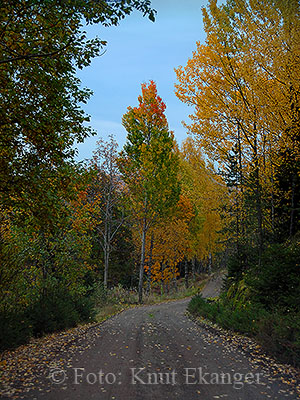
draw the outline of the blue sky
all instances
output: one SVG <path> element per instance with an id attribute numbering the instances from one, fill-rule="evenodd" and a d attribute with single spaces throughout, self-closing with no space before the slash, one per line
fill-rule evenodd
<path id="1" fill-rule="evenodd" d="M 152 5 L 157 11 L 156 21 L 153 23 L 136 11 L 124 20 L 116 27 L 105 28 L 100 25 L 89 27 L 87 29 L 89 36 L 98 36 L 103 40 L 107 40 L 106 54 L 93 60 L 91 65 L 78 73 L 83 85 L 93 90 L 94 94 L 84 109 L 91 117 L 91 126 L 97 131 L 97 135 L 87 139 L 84 143 L 78 145 L 78 160 L 91 157 L 97 140 L 101 137 L 106 139 L 110 133 L 115 135 L 121 148 L 126 141 L 126 132 L 121 123 L 122 117 L 128 106 L 136 106 L 138 96 L 141 91 L 141 82 L 147 82 L 151 79 L 155 81 L 157 85 L 158 93 L 166 104 L 166 114 L 170 129 L 174 131 L 176 139 L 180 144 L 186 137 L 186 131 L 180 122 L 183 120 L 187 121 L 192 109 L 178 100 L 174 92 L 174 84 L 177 79 L 173 68 L 186 64 L 196 47 L 196 40 L 204 43 L 205 35 L 203 28 L 201 7 L 208 5 L 206 0 L 152 0 Z"/>

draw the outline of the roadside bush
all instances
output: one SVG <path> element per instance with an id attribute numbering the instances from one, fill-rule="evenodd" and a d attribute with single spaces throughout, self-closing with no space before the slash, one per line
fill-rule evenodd
<path id="1" fill-rule="evenodd" d="M 108 291 L 105 287 L 103 283 L 104 282 L 98 282 L 93 285 L 92 290 L 91 298 L 93 302 L 96 307 L 100 307 L 106 304 L 107 303 L 108 295 Z"/>
<path id="2" fill-rule="evenodd" d="M 256 322 L 259 317 L 265 314 L 263 310 L 253 305 L 249 305 L 241 310 L 241 309 L 234 309 L 234 303 L 227 300 L 225 304 L 222 299 L 218 300 L 205 299 L 200 295 L 194 297 L 188 305 L 188 309 L 192 314 L 200 316 L 200 315 L 216 323 L 220 326 L 224 328 L 238 331 L 242 333 L 251 334 L 256 334 L 258 328 Z"/>
<path id="3" fill-rule="evenodd" d="M 293 315 L 285 315 L 277 313 L 271 313 L 267 314 L 257 322 L 258 329 L 257 334 L 257 338 L 264 348 L 274 354 L 277 354 L 283 362 L 287 362 L 296 365 L 300 366 L 300 313 Z"/>
<path id="4" fill-rule="evenodd" d="M 94 303 L 92 298 L 81 295 L 76 296 L 72 295 L 63 287 L 53 285 L 46 288 L 43 294 L 38 297 L 31 305 L 27 307 L 14 312 L 0 312 L 0 350 L 16 347 L 27 342 L 32 335 L 38 337 L 45 334 L 76 326 L 78 323 L 90 321 L 94 319 L 95 315 Z"/>
<path id="5" fill-rule="evenodd" d="M 108 301 L 111 304 L 136 304 L 138 299 L 136 290 L 131 290 L 125 289 L 121 284 L 117 284 L 119 285 L 113 287 L 107 291 Z"/>
<path id="6" fill-rule="evenodd" d="M 0 314 L 0 351 L 10 348 L 15 347 L 27 342 L 32 335 L 32 328 L 30 319 L 26 316 L 24 312 L 18 311 L 7 313 L 2 311 Z"/>
<path id="7" fill-rule="evenodd" d="M 28 318 L 30 319 L 33 327 L 33 335 L 38 336 L 67 328 L 73 327 L 80 322 L 86 321 L 93 318 L 94 314 L 92 301 L 88 298 L 83 296 L 72 296 L 65 288 L 57 286 L 50 286 L 45 292 L 27 311 Z"/>
<path id="8" fill-rule="evenodd" d="M 188 306 L 188 311 L 193 314 L 196 315 L 200 316 L 200 315 L 214 322 L 216 322 L 217 318 L 217 315 L 221 312 L 220 308 L 221 308 L 220 304 L 216 302 L 210 302 L 206 301 L 200 294 L 192 298 Z"/>
<path id="9" fill-rule="evenodd" d="M 239 332 L 256 338 L 263 348 L 272 354 L 276 355 L 280 360 L 299 366 L 300 364 L 300 313 L 296 314 L 292 313 L 285 314 L 278 311 L 268 311 L 259 303 L 248 304 L 241 308 L 236 308 L 236 304 L 233 299 L 230 300 L 224 297 L 217 300 L 204 299 L 200 294 L 192 298 L 188 306 L 188 311 L 195 316 L 201 316 L 215 323 L 224 328 Z"/>
<path id="10" fill-rule="evenodd" d="M 33 325 L 33 336 L 41 336 L 46 333 L 57 331 L 64 328 L 69 328 L 75 325 L 79 320 L 79 315 L 75 309 L 74 305 L 73 305 L 69 296 L 61 291 L 57 290 L 46 294 L 43 296 L 29 308 L 28 313 Z"/>
<path id="11" fill-rule="evenodd" d="M 96 316 L 96 310 L 94 300 L 92 296 L 81 296 L 76 298 L 72 298 L 74 303 L 75 310 L 76 310 L 79 316 L 79 321 L 77 322 L 83 322 L 94 321 Z"/>
<path id="12" fill-rule="evenodd" d="M 226 277 L 229 278 L 225 283 L 225 288 L 228 288 L 232 282 L 239 282 L 240 279 L 242 279 L 243 274 L 247 272 L 251 267 L 257 263 L 257 253 L 254 248 L 248 245 L 244 244 L 240 244 L 238 252 L 234 252 L 229 256 L 227 264 L 227 268 L 228 272 Z"/>
<path id="13" fill-rule="evenodd" d="M 255 300 L 263 305 L 268 310 L 280 309 L 285 312 L 300 312 L 300 276 L 299 272 L 300 266 L 300 246 L 295 245 L 291 246 L 277 244 L 268 247 L 263 253 L 260 267 L 255 266 L 251 272 L 247 277 L 248 284 L 252 292 L 252 296 Z"/>

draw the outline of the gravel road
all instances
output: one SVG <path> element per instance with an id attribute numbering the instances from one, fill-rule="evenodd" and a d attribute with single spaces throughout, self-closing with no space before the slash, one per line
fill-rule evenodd
<path id="1" fill-rule="evenodd" d="M 249 361 L 247 355 L 237 349 L 227 345 L 225 340 L 192 321 L 185 313 L 189 299 L 185 299 L 152 306 L 137 307 L 123 312 L 100 325 L 100 335 L 94 343 L 82 352 L 75 353 L 72 360 L 64 370 L 50 368 L 49 377 L 45 379 L 39 390 L 30 391 L 24 398 L 32 400 L 36 399 L 71 400 L 90 400 L 94 399 L 105 400 L 133 400 L 160 399 L 173 400 L 226 399 L 230 400 L 241 399 L 249 400 L 297 398 L 296 394 L 286 385 L 268 375 L 265 370 Z M 221 280 L 217 278 L 208 284 L 203 293 L 207 296 L 215 296 Z"/>

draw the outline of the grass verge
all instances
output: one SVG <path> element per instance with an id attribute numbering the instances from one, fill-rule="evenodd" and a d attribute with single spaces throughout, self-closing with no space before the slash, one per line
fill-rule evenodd
<path id="1" fill-rule="evenodd" d="M 107 290 L 106 291 L 100 290 L 101 293 L 98 293 L 99 300 L 96 307 L 96 315 L 95 319 L 97 323 L 102 322 L 111 317 L 131 307 L 138 306 L 138 293 L 134 290 L 126 290 L 121 285 Z M 186 289 L 184 281 L 178 281 L 177 290 L 174 289 L 162 294 L 152 290 L 150 294 L 145 294 L 143 300 L 143 305 L 153 305 L 165 302 L 178 300 L 191 297 L 197 295 L 205 285 L 209 278 L 207 274 L 202 274 L 196 277 L 198 278 L 190 285 L 190 287 Z"/>

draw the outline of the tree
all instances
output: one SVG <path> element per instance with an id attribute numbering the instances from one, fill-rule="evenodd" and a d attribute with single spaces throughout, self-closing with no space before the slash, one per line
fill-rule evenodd
<path id="1" fill-rule="evenodd" d="M 124 210 L 122 210 L 122 192 L 123 190 L 120 175 L 117 164 L 117 159 L 118 153 L 117 151 L 118 145 L 113 136 L 111 134 L 108 141 L 99 140 L 91 162 L 92 167 L 95 171 L 96 175 L 92 183 L 89 187 L 89 200 L 93 205 L 96 231 L 99 237 L 98 239 L 102 247 L 104 255 L 104 286 L 107 287 L 110 254 L 113 240 L 116 234 L 119 230 L 124 221 Z"/>
<path id="2" fill-rule="evenodd" d="M 64 201 L 63 190 L 59 192 L 54 180 L 48 179 L 42 182 L 48 188 L 47 192 L 45 188 L 41 193 L 47 193 L 46 202 L 50 198 L 55 199 L 52 212 L 48 219 L 44 216 L 44 225 L 40 224 L 42 218 L 30 209 L 26 214 L 16 207 L 1 211 L 1 218 L 4 224 L 0 232 L 2 245 L 0 274 L 1 278 L 0 294 L 7 293 L 1 300 L 1 312 L 19 308 L 20 306 L 25 307 L 35 302 L 38 298 L 45 297 L 49 288 L 59 285 L 67 292 L 79 296 L 84 293 L 85 289 L 83 279 L 86 273 L 92 269 L 90 262 L 91 242 L 89 234 L 92 223 L 89 210 L 86 206 L 86 192 L 83 188 L 85 181 L 82 175 L 79 183 L 79 177 L 74 174 L 74 183 L 78 192 L 72 201 Z M 41 200 L 40 205 L 42 215 L 48 208 L 49 204 L 44 205 Z"/>
<path id="3" fill-rule="evenodd" d="M 0 198 L 2 205 L 9 205 L 17 199 L 22 199 L 23 194 L 35 184 L 36 167 L 46 164 L 54 172 L 74 156 L 74 143 L 83 141 L 93 131 L 83 123 L 90 121 L 80 107 L 80 103 L 85 103 L 91 95 L 91 90 L 80 88 L 80 80 L 75 76 L 76 68 L 82 68 L 90 64 L 92 58 L 99 55 L 106 42 L 97 38 L 88 40 L 82 26 L 84 20 L 87 24 L 100 23 L 105 26 L 117 25 L 119 21 L 136 9 L 153 20 L 156 11 L 150 9 L 150 0 L 106 1 L 84 0 L 43 2 L 34 0 L 2 0 L 0 6 L 0 84 L 1 88 L 0 105 Z"/>
<path id="4" fill-rule="evenodd" d="M 213 165 L 204 159 L 201 149 L 192 138 L 188 137 L 182 144 L 180 154 L 180 174 L 182 193 L 189 198 L 194 210 L 194 217 L 189 221 L 189 226 L 191 245 L 192 250 L 189 259 L 192 258 L 193 263 L 197 259 L 202 262 L 206 262 L 210 265 L 212 261 L 212 256 L 222 249 L 222 237 L 221 230 L 223 223 L 220 212 L 222 207 L 226 202 L 227 192 L 225 184 L 215 171 Z"/>
<path id="5" fill-rule="evenodd" d="M 142 302 L 143 278 L 144 274 L 146 241 L 149 228 L 160 217 L 166 215 L 177 202 L 179 193 L 179 184 L 177 179 L 178 169 L 178 158 L 174 150 L 174 141 L 173 134 L 169 131 L 166 117 L 164 113 L 166 106 L 158 95 L 155 83 L 151 81 L 147 84 L 142 84 L 142 95 L 138 97 L 139 107 L 129 108 L 122 121 L 124 126 L 128 133 L 126 142 L 120 156 L 119 163 L 123 179 L 127 187 L 127 193 L 131 215 L 136 222 L 141 238 L 140 266 L 139 271 L 139 302 Z"/>
<path id="6" fill-rule="evenodd" d="M 260 260 L 268 232 L 274 229 L 275 170 L 278 166 L 279 155 L 284 153 L 283 149 L 292 149 L 293 158 L 300 154 L 296 138 L 299 131 L 299 82 L 296 78 L 299 72 L 297 44 L 299 40 L 299 2 L 281 2 L 276 0 L 254 1 L 229 1 L 225 4 L 218 6 L 216 0 L 211 0 L 207 9 L 203 10 L 205 27 L 207 38 L 205 46 L 197 42 L 197 49 L 184 68 L 180 67 L 176 70 L 179 83 L 176 87 L 177 96 L 183 101 L 195 107 L 195 113 L 191 116 L 192 122 L 188 129 L 193 133 L 206 153 L 224 170 L 232 165 L 232 156 L 236 153 L 236 165 L 239 176 L 237 190 L 242 197 L 243 207 L 247 208 L 248 220 L 246 225 L 242 214 L 238 218 L 248 230 L 249 244 L 257 248 Z M 295 215 L 295 175 L 291 174 L 290 202 L 291 206 L 291 222 Z"/>
<path id="7" fill-rule="evenodd" d="M 151 236 L 150 249 L 147 248 L 147 254 L 149 254 L 146 261 L 147 269 L 151 276 L 152 282 L 160 282 L 163 289 L 172 279 L 175 285 L 178 274 L 178 264 L 185 258 L 190 258 L 191 251 L 191 237 L 189 229 L 189 224 L 194 216 L 193 210 L 193 206 L 187 197 L 181 195 L 176 207 L 168 218 L 163 218 L 155 225 L 151 231 Z"/>
<path id="8" fill-rule="evenodd" d="M 89 65 L 92 59 L 100 54 L 106 42 L 98 38 L 88 40 L 82 24 L 100 23 L 105 26 L 115 25 L 135 9 L 154 20 L 155 11 L 151 9 L 149 0 L 66 0 L 62 1 L 4 0 L 0 2 L 0 218 L 1 293 L 0 308 L 1 325 L 9 325 L 11 310 L 19 315 L 21 329 L 28 323 L 26 329 L 31 332 L 32 324 L 23 316 L 35 308 L 34 325 L 39 325 L 41 315 L 49 321 L 50 330 L 70 325 L 63 318 L 75 320 L 74 314 L 90 314 L 85 303 L 76 303 L 89 289 L 86 280 L 91 272 L 92 232 L 94 225 L 87 189 L 86 173 L 74 162 L 75 144 L 84 140 L 93 131 L 87 125 L 89 118 L 80 107 L 89 99 L 92 91 L 80 87 L 80 81 L 76 76 L 76 70 Z M 63 306 L 67 297 L 68 303 L 62 314 L 59 306 Z M 47 315 L 48 299 L 52 308 Z M 62 300 L 58 293 L 68 296 Z M 36 326 L 36 333 L 43 333 Z M 11 325 L 11 331 L 18 331 Z"/>

